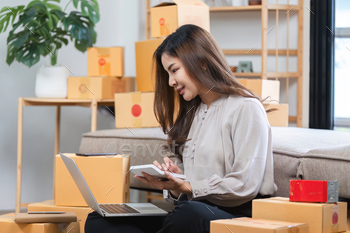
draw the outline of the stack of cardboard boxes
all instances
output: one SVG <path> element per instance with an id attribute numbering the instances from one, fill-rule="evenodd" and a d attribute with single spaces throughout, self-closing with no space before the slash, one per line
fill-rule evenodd
<path id="1" fill-rule="evenodd" d="M 252 211 L 252 218 L 243 218 L 211 221 L 211 232 L 214 233 L 224 232 L 225 228 L 229 229 L 232 233 L 245 232 L 255 232 L 259 233 L 268 232 L 289 232 L 322 233 L 343 232 L 350 230 L 347 224 L 347 202 L 338 202 L 338 183 L 335 181 L 320 181 L 290 180 L 289 198 L 277 197 L 258 199 L 253 200 Z"/>
<path id="2" fill-rule="evenodd" d="M 184 1 L 180 0 L 175 0 L 172 2 L 164 2 L 151 8 L 151 35 L 153 39 L 141 41 L 135 43 L 136 62 L 136 74 L 137 92 L 123 93 L 115 94 L 115 110 L 116 128 L 121 128 L 156 127 L 160 126 L 154 115 L 153 108 L 155 84 L 153 60 L 153 55 L 158 46 L 164 41 L 165 37 L 172 33 L 179 27 L 185 24 L 195 24 L 209 31 L 209 8 L 206 4 L 199 0 Z"/>
<path id="3" fill-rule="evenodd" d="M 124 77 L 124 47 L 93 47 L 87 49 L 88 59 L 88 76 L 82 77 L 78 77 L 76 76 L 68 78 L 68 99 L 113 99 L 115 93 L 135 91 L 135 77 Z"/>
<path id="4" fill-rule="evenodd" d="M 334 204 L 326 203 L 291 202 L 290 202 L 288 198 L 274 197 L 275 198 L 259 199 L 253 200 L 252 218 L 243 218 L 211 221 L 211 232 L 214 233 L 228 232 L 227 228 L 233 233 L 251 233 L 274 233 L 283 232 L 287 233 L 291 232 L 306 233 L 321 233 L 346 232 L 347 228 L 347 203 L 339 202 Z"/>
<path id="5" fill-rule="evenodd" d="M 78 156 L 75 154 L 64 154 L 66 155 L 75 161 L 93 194 L 99 204 L 114 203 L 125 203 L 129 202 L 129 185 L 130 173 L 128 173 L 130 165 L 130 157 L 121 155 L 111 156 Z M 60 155 L 56 155 L 55 160 L 54 191 L 54 200 L 51 200 L 38 203 L 33 203 L 28 205 L 28 211 L 51 211 L 74 212 L 78 218 L 78 222 L 69 223 L 66 230 L 70 233 L 84 233 L 84 226 L 89 213 L 94 211 L 88 206 L 63 162 Z"/>
<path id="6" fill-rule="evenodd" d="M 275 80 L 250 79 L 237 79 L 243 86 L 247 88 L 251 91 L 262 100 L 266 100 L 263 103 L 265 110 L 273 110 L 275 111 L 268 112 L 267 115 L 268 120 L 271 126 L 284 127 L 288 127 L 288 104 L 279 104 L 280 98 L 280 82 Z"/>

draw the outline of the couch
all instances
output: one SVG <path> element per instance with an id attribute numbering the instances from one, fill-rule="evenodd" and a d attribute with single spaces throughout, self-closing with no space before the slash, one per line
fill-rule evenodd
<path id="1" fill-rule="evenodd" d="M 289 179 L 295 179 L 322 180 L 339 180 L 339 196 L 345 198 L 350 199 L 350 179 L 348 178 L 350 173 L 350 133 L 327 130 L 323 130 L 289 127 L 272 127 L 273 137 L 273 150 L 275 182 L 278 188 L 276 196 L 288 197 Z M 134 129 L 120 129 L 102 130 L 83 134 L 79 150 L 80 153 L 114 152 L 131 155 L 131 166 L 136 165 L 152 163 L 154 160 L 163 161 L 162 157 L 172 155 L 168 152 L 161 149 L 166 142 L 167 137 L 160 128 L 136 128 Z M 131 176 L 130 184 L 131 188 L 150 190 L 149 187 Z"/>

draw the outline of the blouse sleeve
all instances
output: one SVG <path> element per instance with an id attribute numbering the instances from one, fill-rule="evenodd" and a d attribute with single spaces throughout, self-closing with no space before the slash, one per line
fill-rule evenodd
<path id="1" fill-rule="evenodd" d="M 239 205 L 251 200 L 258 194 L 263 180 L 268 156 L 272 156 L 271 147 L 271 129 L 266 116 L 265 110 L 259 102 L 251 100 L 245 100 L 239 108 L 229 115 L 232 123 L 230 129 L 230 135 L 226 135 L 222 140 L 229 140 L 228 143 L 232 144 L 233 158 L 233 163 L 228 165 L 230 169 L 226 170 L 226 174 L 223 178 L 216 174 L 205 180 L 195 181 L 190 181 L 192 189 L 192 194 L 187 196 L 189 200 L 198 200 L 202 199 L 224 201 L 230 206 L 230 201 L 234 201 L 235 205 Z"/>

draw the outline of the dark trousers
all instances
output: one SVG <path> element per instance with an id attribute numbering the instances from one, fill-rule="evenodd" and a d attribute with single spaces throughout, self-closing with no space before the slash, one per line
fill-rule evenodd
<path id="1" fill-rule="evenodd" d="M 174 232 L 191 233 L 210 232 L 210 221 L 220 219 L 229 219 L 239 217 L 251 217 L 251 201 L 237 207 L 219 207 L 205 201 L 184 201 L 179 203 L 175 209 L 165 217 L 110 217 L 106 218 L 101 216 L 95 212 L 89 214 L 85 226 L 85 233 L 125 233 L 123 232 L 132 233 L 172 233 Z"/>

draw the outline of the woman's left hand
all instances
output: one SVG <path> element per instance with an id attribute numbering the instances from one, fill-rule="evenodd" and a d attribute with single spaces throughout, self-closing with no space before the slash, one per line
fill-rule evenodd
<path id="1" fill-rule="evenodd" d="M 190 194 L 192 191 L 190 183 L 183 180 L 179 178 L 177 178 L 173 176 L 168 172 L 164 172 L 168 180 L 160 180 L 146 173 L 142 172 L 142 173 L 144 177 L 142 177 L 135 175 L 134 177 L 146 184 L 161 190 L 171 190 L 179 192 L 179 193 Z"/>

